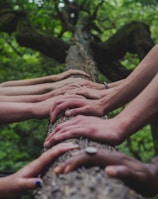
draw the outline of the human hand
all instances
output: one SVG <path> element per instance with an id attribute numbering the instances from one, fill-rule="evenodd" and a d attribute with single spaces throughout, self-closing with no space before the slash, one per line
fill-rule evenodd
<path id="1" fill-rule="evenodd" d="M 124 154 L 117 151 L 110 151 L 103 149 L 99 149 L 96 154 L 89 154 L 84 150 L 72 154 L 72 157 L 59 166 L 55 168 L 54 172 L 58 174 L 59 173 L 67 173 L 73 170 L 78 167 L 83 166 L 99 166 L 103 168 L 106 167 L 105 170 L 106 174 L 110 176 L 111 177 L 119 178 L 121 180 L 127 185 L 139 193 L 145 196 L 153 196 L 158 193 L 158 184 L 156 172 L 158 169 L 155 164 L 144 164 L 141 162 L 137 160 L 127 156 Z"/>
<path id="2" fill-rule="evenodd" d="M 78 77 L 68 77 L 70 78 L 63 79 L 63 80 L 52 83 L 51 84 L 51 88 L 57 89 L 69 84 L 70 86 L 70 84 L 72 85 L 76 85 L 81 87 L 84 86 L 91 88 L 98 89 L 105 89 L 105 86 L 102 84 L 94 82 L 93 81 Z"/>
<path id="3" fill-rule="evenodd" d="M 67 117 L 78 115 L 84 115 L 103 116 L 104 114 L 104 104 L 102 100 L 91 100 L 87 99 L 82 96 L 78 95 L 65 95 L 61 97 L 63 98 L 57 98 L 52 105 L 50 112 L 50 119 L 52 124 L 56 119 L 58 115 L 59 114 L 63 111 L 65 111 L 65 116 L 69 116 Z M 68 109 L 69 107 L 69 110 L 65 110 Z"/>
<path id="4" fill-rule="evenodd" d="M 52 110 L 52 105 L 54 108 L 54 104 L 59 100 L 63 98 L 63 95 L 58 95 L 40 102 L 36 103 L 32 103 L 31 106 L 31 112 L 33 115 L 32 119 L 33 118 L 40 119 L 47 118 L 49 115 L 51 108 Z M 76 96 L 72 95 L 66 95 L 64 96 L 65 100 L 71 98 L 73 99 L 74 97 L 79 98 L 84 98 L 83 96 L 75 95 Z"/>
<path id="5" fill-rule="evenodd" d="M 124 140 L 124 138 L 122 134 L 122 130 L 119 126 L 120 124 L 116 122 L 114 126 L 114 121 L 111 119 L 106 120 L 101 118 L 89 116 L 82 116 L 80 115 L 60 124 L 55 128 L 53 132 L 49 134 L 44 143 L 44 145 L 47 149 L 57 142 L 67 139 L 79 137 L 84 136 L 82 137 L 87 137 L 92 139 L 107 143 L 114 145 L 119 144 Z"/>
<path id="6" fill-rule="evenodd" d="M 104 97 L 107 91 L 106 89 L 100 89 L 88 88 L 84 86 L 83 87 L 68 89 L 66 93 L 67 94 L 72 94 L 81 95 L 89 99 L 99 99 L 103 97 L 103 95 Z"/>
<path id="7" fill-rule="evenodd" d="M 61 73 L 57 74 L 54 75 L 53 73 L 52 78 L 54 81 L 58 81 L 68 77 L 72 75 L 84 75 L 86 77 L 90 77 L 88 76 L 90 75 L 85 72 L 81 70 L 74 69 L 70 69 L 70 70 L 65 71 Z"/>
<path id="8" fill-rule="evenodd" d="M 37 177 L 46 167 L 50 162 L 58 156 L 67 151 L 72 150 L 78 148 L 78 146 L 73 144 L 74 143 L 63 143 L 57 145 L 45 152 L 41 154 L 41 156 L 29 164 L 24 167 L 16 173 L 6 177 L 0 178 L 0 198 L 3 199 L 11 199 L 9 198 L 15 199 L 20 198 L 21 194 L 28 190 L 32 190 L 42 186 L 42 181 L 41 179 Z"/>
<path id="9" fill-rule="evenodd" d="M 46 99 L 60 95 L 68 94 L 68 92 L 72 91 L 72 90 L 80 87 L 80 85 L 74 84 L 70 84 L 66 85 L 62 87 L 55 89 L 47 93 L 45 93 L 43 99 L 44 97 L 44 101 Z"/>

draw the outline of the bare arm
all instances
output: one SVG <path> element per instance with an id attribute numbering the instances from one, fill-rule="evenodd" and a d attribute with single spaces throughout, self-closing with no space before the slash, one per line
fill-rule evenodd
<path id="1" fill-rule="evenodd" d="M 115 87 L 113 87 L 111 91 L 108 95 L 105 92 L 105 96 L 103 100 L 104 104 L 106 104 L 105 109 L 107 112 L 115 109 L 125 104 L 130 101 L 140 93 L 150 82 L 153 78 L 158 72 L 158 59 L 157 55 L 158 51 L 158 44 L 154 46 L 146 56 L 135 69 L 127 78 L 122 81 L 122 83 Z"/>
<path id="2" fill-rule="evenodd" d="M 111 88 L 118 86 L 123 83 L 124 79 L 121 80 L 113 82 L 107 83 L 108 89 Z"/>
<path id="3" fill-rule="evenodd" d="M 0 87 L 4 87 L 21 86 L 33 85 L 37 84 L 50 83 L 62 80 L 65 78 L 69 77 L 70 75 L 74 75 L 78 74 L 79 75 L 83 75 L 87 77 L 88 77 L 88 74 L 80 70 L 70 70 L 63 72 L 63 73 L 51 75 L 37 78 L 21 80 L 16 80 L 4 82 L 0 84 Z"/>
<path id="4" fill-rule="evenodd" d="M 6 124 L 14 122 L 18 122 L 30 119 L 41 119 L 49 117 L 49 112 L 51 107 L 55 100 L 59 99 L 57 98 L 62 98 L 62 96 L 60 95 L 37 103 L 17 102 L 0 102 L 0 113 L 1 111 L 0 118 L 0 125 Z"/>
<path id="5" fill-rule="evenodd" d="M 0 87 L 0 95 L 13 95 L 11 96 L 18 95 L 32 95 L 41 94 L 49 92 L 58 88 L 61 88 L 65 86 L 66 85 L 75 86 L 85 86 L 100 89 L 104 89 L 104 85 L 102 84 L 97 83 L 81 78 L 68 78 L 66 79 L 52 83 L 47 83 L 34 85 L 20 86 L 4 87 Z"/>
<path id="6" fill-rule="evenodd" d="M 43 101 L 56 96 L 65 94 L 66 93 L 69 91 L 71 91 L 75 88 L 80 87 L 76 84 L 71 84 L 69 85 L 69 84 L 60 88 L 58 88 L 46 93 L 40 94 L 18 95 L 1 95 L 0 98 L 0 102 L 27 102 L 34 103 Z"/>
<path id="7" fill-rule="evenodd" d="M 46 139 L 44 143 L 45 147 L 49 147 L 55 143 L 62 140 L 68 139 L 74 137 L 78 137 L 83 136 L 102 141 L 106 142 L 110 144 L 115 145 L 122 143 L 126 138 L 135 133 L 149 122 L 158 112 L 158 105 L 157 107 L 158 101 L 158 73 L 149 84 L 130 104 L 120 113 L 115 117 L 107 120 L 104 120 L 100 118 L 94 117 L 88 117 L 80 115 L 70 120 L 58 125 L 55 129 Z M 73 110 L 77 111 L 77 107 L 76 109 L 68 110 L 65 114 L 69 116 L 73 115 Z M 98 106 L 94 112 L 97 112 Z M 60 104 L 60 109 L 62 106 Z"/>

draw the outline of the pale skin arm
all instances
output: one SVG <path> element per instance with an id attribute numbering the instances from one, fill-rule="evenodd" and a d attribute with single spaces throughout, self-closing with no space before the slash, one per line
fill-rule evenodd
<path id="1" fill-rule="evenodd" d="M 0 117 L 0 125 L 16 122 L 18 122 L 30 119 L 43 119 L 49 117 L 49 115 L 50 109 L 53 103 L 58 99 L 62 98 L 62 95 L 61 95 L 54 97 L 37 103 L 33 103 L 15 102 L 0 102 L 0 108 L 1 112 Z M 70 96 L 66 96 L 69 98 L 73 98 L 74 96 L 72 95 Z M 83 98 L 82 96 L 78 96 L 79 98 Z"/>
<path id="2" fill-rule="evenodd" d="M 82 136 L 97 140 L 114 145 L 122 143 L 126 138 L 135 133 L 149 122 L 158 112 L 158 97 L 157 93 L 158 89 L 158 73 L 149 84 L 130 104 L 120 113 L 115 117 L 107 120 L 95 117 L 78 116 L 58 125 L 53 132 L 49 134 L 44 143 L 44 146 L 49 148 L 51 146 L 55 143 L 60 141 L 74 137 L 78 137 Z"/>
<path id="3" fill-rule="evenodd" d="M 87 77 L 89 77 L 89 75 L 83 71 L 79 70 L 70 70 L 63 72 L 59 74 L 56 74 L 42 77 L 29 79 L 21 80 L 19 80 L 7 81 L 0 84 L 0 87 L 5 87 L 20 86 L 35 85 L 37 84 L 50 83 L 62 80 L 72 75 L 83 75 Z"/>
<path id="4" fill-rule="evenodd" d="M 66 85 L 69 85 L 74 86 L 72 85 L 80 86 L 84 86 L 91 87 L 97 89 L 104 89 L 104 85 L 97 83 L 81 78 L 68 78 L 57 82 L 49 83 L 40 84 L 34 85 L 20 86 L 4 87 L 0 87 L 0 95 L 14 96 L 17 95 L 30 95 L 43 94 L 49 92 L 58 88 L 61 88 Z"/>
<path id="5" fill-rule="evenodd" d="M 63 94 L 68 93 L 69 89 L 71 92 L 74 88 L 81 87 L 76 84 L 71 84 L 69 85 L 69 84 L 60 88 L 58 88 L 54 90 L 43 94 L 29 95 L 13 95 L 15 96 L 8 95 L 10 96 L 6 95 L 1 95 L 0 98 L 0 102 L 25 102 L 29 103 L 27 102 L 33 103 L 40 102 L 48 99 L 59 95 L 65 95 Z"/>
<path id="6" fill-rule="evenodd" d="M 68 108 L 72 108 L 71 112 L 67 110 L 66 114 L 67 116 L 71 116 L 79 114 L 90 115 L 95 115 L 99 116 L 103 113 L 107 113 L 114 110 L 119 107 L 122 106 L 136 97 L 147 85 L 153 78 L 158 71 L 158 58 L 157 60 L 158 45 L 155 45 L 155 46 L 135 69 L 126 79 L 122 80 L 119 82 L 109 84 L 110 88 L 111 89 L 105 89 L 105 88 L 97 91 L 97 89 L 91 88 L 81 88 L 70 91 L 67 91 L 71 94 L 83 95 L 87 98 L 96 99 L 98 99 L 98 101 L 91 100 L 91 102 L 86 100 L 87 99 L 80 101 L 76 102 L 72 101 L 67 101 L 63 99 L 62 101 L 59 101 L 55 107 L 55 112 L 53 108 L 52 110 L 53 110 L 51 114 L 52 119 L 52 123 L 56 115 L 54 114 L 57 114 L 67 109 Z M 98 110 L 98 106 L 102 103 L 102 108 L 101 106 Z M 75 105 L 73 108 L 73 104 Z"/>
<path id="7" fill-rule="evenodd" d="M 152 160 L 149 164 L 145 164 L 133 158 L 129 157 L 122 153 L 115 151 L 110 151 L 103 149 L 99 149 L 96 154 L 92 155 L 87 154 L 84 150 L 74 153 L 71 158 L 67 160 L 63 163 L 57 167 L 55 168 L 54 172 L 58 174 L 61 173 L 67 173 L 81 166 L 99 166 L 106 169 L 105 170 L 106 174 L 110 176 L 111 177 L 119 178 L 121 180 L 126 184 L 139 193 L 145 196 L 153 196 L 158 193 L 158 180 L 157 182 L 158 174 L 158 156 Z"/>
<path id="8" fill-rule="evenodd" d="M 118 86 L 123 83 L 124 79 L 117 81 L 108 83 L 108 89 Z"/>
<path id="9" fill-rule="evenodd" d="M 9 198 L 15 199 L 20 198 L 21 195 L 26 191 L 35 189 L 39 187 L 38 185 L 42 186 L 42 180 L 38 176 L 46 167 L 51 161 L 63 153 L 67 151 L 76 149 L 79 146 L 72 144 L 74 143 L 62 143 L 45 152 L 38 158 L 29 164 L 24 167 L 16 173 L 6 177 L 1 177 L 0 180 L 0 198 L 3 199 L 11 199 Z"/>
<path id="10" fill-rule="evenodd" d="M 110 95 L 105 95 L 105 98 L 103 99 L 105 106 L 104 105 L 104 110 L 107 112 L 111 111 L 125 104 L 135 98 L 150 82 L 158 72 L 158 60 L 157 56 L 158 48 L 158 44 L 154 46 L 146 56 L 135 69 L 127 78 L 122 81 L 122 83 L 117 86 L 112 88 L 114 90 L 108 94 Z"/>

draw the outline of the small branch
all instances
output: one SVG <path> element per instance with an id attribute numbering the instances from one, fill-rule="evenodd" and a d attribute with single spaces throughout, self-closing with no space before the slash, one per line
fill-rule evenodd
<path id="1" fill-rule="evenodd" d="M 95 20 L 97 15 L 97 13 L 99 9 L 102 5 L 104 2 L 104 0 L 100 1 L 100 2 L 96 7 L 90 19 L 93 20 Z"/>

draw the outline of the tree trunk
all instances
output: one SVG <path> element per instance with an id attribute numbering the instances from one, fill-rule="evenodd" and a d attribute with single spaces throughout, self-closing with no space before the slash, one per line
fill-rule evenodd
<path id="1" fill-rule="evenodd" d="M 53 169 L 62 162 L 71 156 L 71 152 L 67 152 L 50 165 L 50 167 L 41 175 L 43 179 L 44 183 L 43 187 L 39 189 L 34 192 L 34 199 L 63 199 L 83 199 L 81 198 L 90 199 L 103 199 L 108 198 L 115 199 L 139 199 L 144 198 L 127 187 L 120 181 L 116 179 L 109 178 L 104 172 L 101 168 L 97 167 L 85 168 L 83 167 L 67 174 L 54 175 Z M 70 48 L 66 60 L 66 69 L 80 69 L 90 74 L 90 80 L 96 81 L 97 72 L 94 60 L 92 58 L 89 51 L 89 42 L 90 38 L 85 29 L 82 29 L 82 27 L 78 27 L 75 34 Z M 98 148 L 105 148 L 111 150 L 115 150 L 115 148 L 110 146 L 81 137 L 82 138 L 68 140 L 78 144 L 79 144 L 80 148 L 84 148 L 88 146 L 94 146 Z M 49 124 L 48 133 L 52 131 L 58 123 L 60 123 L 68 119 L 61 115 L 54 125 Z"/>

